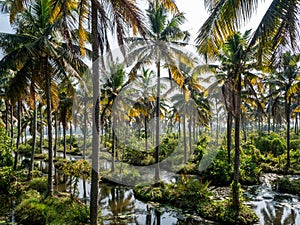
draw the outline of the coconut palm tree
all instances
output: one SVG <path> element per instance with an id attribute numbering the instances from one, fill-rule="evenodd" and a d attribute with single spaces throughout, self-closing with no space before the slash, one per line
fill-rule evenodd
<path id="1" fill-rule="evenodd" d="M 276 63 L 273 69 L 274 71 L 274 79 L 270 79 L 270 82 L 276 85 L 276 89 L 274 90 L 272 94 L 275 99 L 283 97 L 284 101 L 285 114 L 285 118 L 287 125 L 286 133 L 287 149 L 287 160 L 286 169 L 289 169 L 290 165 L 290 128 L 292 109 L 291 110 L 292 103 L 292 99 L 300 90 L 300 82 L 298 81 L 300 69 L 299 65 L 300 59 L 300 54 L 293 54 L 288 51 L 282 55 Z"/>
<path id="2" fill-rule="evenodd" d="M 155 172 L 155 180 L 159 181 L 159 156 L 160 140 L 159 133 L 160 125 L 159 121 L 160 115 L 160 90 L 161 68 L 161 63 L 164 62 L 165 66 L 169 68 L 170 74 L 175 81 L 181 86 L 183 85 L 184 78 L 177 65 L 178 60 L 183 58 L 188 59 L 185 53 L 179 50 L 178 46 L 185 46 L 189 37 L 189 32 L 180 30 L 180 25 L 186 20 L 182 13 L 176 13 L 171 15 L 170 21 L 168 21 L 168 11 L 158 0 L 154 0 L 149 2 L 149 7 L 147 11 L 147 21 L 148 19 L 149 30 L 145 39 L 139 38 L 131 38 L 127 39 L 132 43 L 132 50 L 129 55 L 129 59 L 134 59 L 138 58 L 138 62 L 136 65 L 138 68 L 141 64 L 150 63 L 153 59 L 156 67 L 157 83 L 156 110 L 156 152 L 155 161 L 156 165 Z M 187 62 L 191 60 L 186 60 Z"/>
<path id="3" fill-rule="evenodd" d="M 249 47 L 249 43 L 247 42 L 249 39 L 250 31 L 246 31 L 244 35 L 239 34 L 241 33 L 236 33 L 232 36 L 228 38 L 228 41 L 224 45 L 219 54 L 219 57 L 221 62 L 220 71 L 223 71 L 222 74 L 226 74 L 225 85 L 227 82 L 228 93 L 232 92 L 235 95 L 224 95 L 226 106 L 227 111 L 231 112 L 234 118 L 235 124 L 235 134 L 234 139 L 235 143 L 234 166 L 234 172 L 232 193 L 233 199 L 233 206 L 238 213 L 240 205 L 239 198 L 239 177 L 240 155 L 240 123 L 241 119 L 242 89 L 243 85 L 248 88 L 250 94 L 257 98 L 253 85 L 253 81 L 256 81 L 257 75 L 253 71 L 256 65 L 256 61 L 254 60 L 255 54 L 255 49 Z"/>

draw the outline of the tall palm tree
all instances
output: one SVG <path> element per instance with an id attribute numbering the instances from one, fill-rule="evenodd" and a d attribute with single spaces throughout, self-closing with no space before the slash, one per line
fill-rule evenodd
<path id="1" fill-rule="evenodd" d="M 274 73 L 275 79 L 270 79 L 270 82 L 276 85 L 276 89 L 273 92 L 273 97 L 278 98 L 283 97 L 284 101 L 285 113 L 285 118 L 287 125 L 286 133 L 287 149 L 287 160 L 286 169 L 289 169 L 290 165 L 290 128 L 291 118 L 292 108 L 291 110 L 292 103 L 292 99 L 300 90 L 300 82 L 298 81 L 300 69 L 299 66 L 300 58 L 300 54 L 293 54 L 288 51 L 282 55 L 276 63 L 273 69 Z"/>
<path id="2" fill-rule="evenodd" d="M 249 90 L 249 94 L 256 96 L 253 85 L 253 80 L 257 79 L 257 75 L 253 73 L 253 69 L 256 65 L 256 61 L 254 60 L 255 54 L 255 49 L 249 47 L 248 43 L 250 31 L 246 31 L 244 35 L 239 34 L 241 33 L 236 33 L 232 36 L 228 38 L 228 41 L 224 45 L 219 55 L 221 62 L 220 70 L 226 72 L 226 76 L 225 83 L 228 83 L 229 91 L 230 92 L 234 93 L 234 96 L 230 95 L 224 95 L 225 103 L 227 102 L 226 109 L 231 112 L 234 118 L 235 124 L 235 134 L 234 139 L 235 143 L 234 166 L 233 188 L 232 190 L 233 202 L 233 206 L 238 213 L 240 205 L 239 198 L 239 178 L 240 156 L 240 126 L 241 110 L 242 85 L 247 86 Z"/>
<path id="3" fill-rule="evenodd" d="M 160 90 L 161 68 L 161 63 L 164 62 L 165 66 L 169 68 L 170 74 L 177 83 L 182 87 L 184 79 L 182 74 L 176 65 L 176 62 L 183 58 L 188 59 L 185 53 L 179 50 L 178 46 L 185 46 L 189 37 L 189 32 L 180 30 L 180 25 L 186 20 L 182 13 L 177 12 L 171 15 L 170 21 L 168 21 L 168 11 L 158 0 L 154 0 L 149 2 L 149 7 L 147 11 L 147 21 L 148 19 L 149 30 L 145 39 L 139 38 L 130 38 L 129 41 L 132 42 L 132 50 L 129 56 L 130 59 L 134 59 L 138 58 L 138 62 L 136 66 L 154 61 L 156 67 L 157 83 L 156 106 L 156 148 L 155 161 L 156 165 L 155 172 L 155 180 L 159 181 L 159 159 L 160 139 L 159 135 L 160 125 Z"/>

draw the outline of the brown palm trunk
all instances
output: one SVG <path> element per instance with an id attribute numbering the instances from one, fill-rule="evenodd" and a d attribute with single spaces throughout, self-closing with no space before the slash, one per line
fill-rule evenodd
<path id="1" fill-rule="evenodd" d="M 64 150 L 64 154 L 63 158 L 66 159 L 66 147 L 67 149 L 66 142 L 66 124 L 63 124 L 63 144 L 64 142 L 63 146 Z"/>
<path id="2" fill-rule="evenodd" d="M 31 160 L 29 169 L 28 178 L 30 181 L 32 178 L 32 172 L 34 169 L 34 158 L 36 146 L 36 140 L 37 122 L 37 112 L 35 100 L 35 93 L 32 95 L 34 96 L 33 105 L 33 118 L 32 135 L 32 145 Z"/>

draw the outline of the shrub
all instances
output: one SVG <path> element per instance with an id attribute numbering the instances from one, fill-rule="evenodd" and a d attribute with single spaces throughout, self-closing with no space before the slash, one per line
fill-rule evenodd
<path id="1" fill-rule="evenodd" d="M 32 179 L 29 183 L 29 188 L 33 190 L 35 190 L 41 193 L 46 192 L 47 188 L 47 177 L 40 177 Z"/>
<path id="2" fill-rule="evenodd" d="M 11 140 L 8 136 L 7 132 L 6 131 L 3 127 L 0 126 L 0 167 L 11 166 L 13 162 L 12 154 L 11 149 Z"/>
<path id="3" fill-rule="evenodd" d="M 283 154 L 286 149 L 287 148 L 285 139 L 283 139 L 280 135 L 275 133 L 270 133 L 272 134 L 263 134 L 260 136 L 256 138 L 254 138 L 254 144 L 263 154 L 272 152 L 274 156 L 277 156 Z"/>
<path id="4" fill-rule="evenodd" d="M 38 224 L 42 225 L 47 224 L 87 224 L 89 220 L 89 212 L 88 207 L 77 200 L 72 200 L 69 198 L 62 198 L 52 197 L 44 198 L 38 191 L 32 190 L 22 196 L 22 200 L 15 210 L 15 217 L 17 221 L 21 224 L 25 225 L 34 224 Z"/>
<path id="5" fill-rule="evenodd" d="M 273 186 L 273 188 L 283 193 L 295 194 L 300 196 L 300 179 L 294 179 L 292 180 L 287 177 L 282 177 L 284 178 L 278 178 L 274 181 Z"/>
<path id="6" fill-rule="evenodd" d="M 216 157 L 212 162 L 207 169 L 200 173 L 200 174 L 205 180 L 209 180 L 215 185 L 222 186 L 230 184 L 230 182 L 233 172 L 233 170 L 230 164 L 228 164 L 227 159 L 227 151 L 222 148 L 221 147 Z"/>

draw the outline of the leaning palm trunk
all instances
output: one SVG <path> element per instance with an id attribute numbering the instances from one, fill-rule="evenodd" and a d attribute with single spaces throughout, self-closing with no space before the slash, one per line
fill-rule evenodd
<path id="1" fill-rule="evenodd" d="M 90 225 L 98 225 L 98 204 L 99 170 L 99 158 L 100 144 L 99 140 L 100 122 L 100 116 L 99 118 L 100 113 L 99 84 L 100 77 L 99 70 L 99 50 L 98 27 L 98 15 L 97 8 L 94 1 L 92 1 L 92 48 L 93 54 L 92 58 L 93 62 L 92 70 L 93 78 L 93 105 L 94 109 L 92 117 L 93 118 L 92 129 L 92 175 L 91 179 L 90 212 Z"/>

